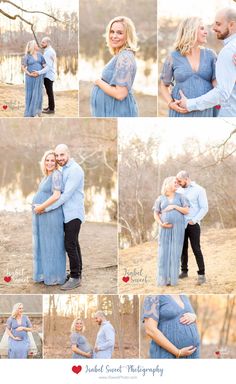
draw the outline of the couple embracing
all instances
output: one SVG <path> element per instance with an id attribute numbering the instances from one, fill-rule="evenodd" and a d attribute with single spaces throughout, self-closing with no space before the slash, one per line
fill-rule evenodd
<path id="1" fill-rule="evenodd" d="M 161 194 L 156 200 L 153 208 L 154 212 L 154 217 L 160 228 L 159 235 L 159 246 L 158 281 L 158 285 L 162 286 L 175 285 L 178 283 L 178 278 L 188 278 L 188 241 L 190 240 L 191 245 L 198 267 L 198 275 L 197 284 L 200 285 L 206 282 L 204 260 L 200 244 L 200 222 L 208 211 L 208 203 L 205 189 L 190 179 L 188 172 L 184 171 L 180 171 L 176 176 L 167 177 L 164 181 L 162 187 Z M 179 276 L 180 263 L 181 259 L 181 272 Z"/>
<path id="2" fill-rule="evenodd" d="M 42 282 L 46 285 L 55 285 L 60 284 L 62 290 L 69 290 L 81 286 L 82 260 L 80 247 L 78 239 L 81 225 L 84 220 L 84 173 L 81 167 L 70 156 L 69 148 L 64 144 L 60 144 L 55 149 L 45 152 L 41 161 L 41 169 L 44 175 L 37 192 L 33 200 L 33 249 L 34 267 L 33 278 L 35 282 Z M 68 255 L 70 268 L 70 273 L 67 277 L 66 270 L 66 251 Z"/>

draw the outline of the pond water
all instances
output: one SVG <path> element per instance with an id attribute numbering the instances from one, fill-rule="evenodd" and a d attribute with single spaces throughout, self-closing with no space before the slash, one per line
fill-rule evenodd
<path id="1" fill-rule="evenodd" d="M 39 184 L 43 177 L 41 173 L 38 160 L 42 154 L 35 153 L 31 150 L 26 153 L 22 153 L 9 149 L 8 153 L 2 152 L 2 158 L 0 172 L 0 211 L 17 212 L 31 211 L 32 207 L 32 200 L 37 190 Z M 96 169 L 91 169 L 89 164 L 84 163 L 82 166 L 85 172 L 85 200 L 86 220 L 90 221 L 105 222 L 114 221 L 116 216 L 116 206 L 117 184 L 116 175 L 109 170 L 103 163 L 98 164 Z"/>
<path id="2" fill-rule="evenodd" d="M 145 61 L 142 59 L 138 58 L 136 59 L 137 67 L 137 71 L 133 87 L 133 89 L 144 94 L 156 96 L 157 94 L 157 65 L 152 58 Z M 103 69 L 106 63 L 104 61 L 102 57 L 97 59 L 87 58 L 86 56 L 80 55 L 79 62 L 79 68 L 80 66 L 79 75 L 80 79 L 84 81 L 93 81 L 100 77 Z"/>
<path id="3" fill-rule="evenodd" d="M 77 75 L 78 69 L 78 60 L 76 56 L 62 56 L 57 58 L 57 77 L 54 83 L 54 87 L 55 91 L 59 91 L 70 90 L 78 89 L 78 79 Z M 24 83 L 24 75 L 21 69 L 21 64 L 22 56 L 18 55 L 4 55 L 0 57 L 0 82 L 19 85 Z"/>

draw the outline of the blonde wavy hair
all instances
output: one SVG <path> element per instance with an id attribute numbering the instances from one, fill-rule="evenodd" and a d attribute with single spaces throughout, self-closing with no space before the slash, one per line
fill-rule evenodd
<path id="1" fill-rule="evenodd" d="M 28 42 L 26 46 L 25 53 L 26 54 L 30 54 L 31 56 L 34 52 L 35 48 L 37 45 L 36 41 L 34 40 L 32 40 Z"/>
<path id="2" fill-rule="evenodd" d="M 56 162 L 55 167 L 55 169 L 59 169 L 57 168 L 59 167 L 57 163 L 56 160 L 55 151 L 53 150 L 49 150 L 45 152 L 40 162 L 40 167 L 42 172 L 45 177 L 46 175 L 47 177 L 48 173 L 46 169 L 45 162 L 48 155 L 53 155 L 55 158 L 55 162 Z"/>
<path id="3" fill-rule="evenodd" d="M 115 50 L 111 47 L 110 42 L 110 31 L 112 26 L 115 22 L 119 22 L 123 24 L 126 34 L 126 42 L 123 47 L 121 47 L 120 51 L 124 49 L 128 49 L 134 52 L 138 51 L 138 40 L 135 27 L 133 21 L 129 18 L 125 16 L 118 16 L 114 18 L 108 23 L 108 24 L 106 28 L 105 39 L 106 37 L 106 43 L 108 47 L 111 54 L 113 55 L 115 54 Z"/>
<path id="4" fill-rule="evenodd" d="M 176 180 L 176 177 L 175 176 L 171 176 L 166 178 L 165 178 L 162 185 L 161 189 L 161 193 L 162 195 L 166 195 L 166 193 L 169 189 L 171 184 Z"/>
<path id="5" fill-rule="evenodd" d="M 17 316 L 18 310 L 20 306 L 23 306 L 23 304 L 19 302 L 19 303 L 14 304 L 12 311 L 12 312 L 11 316 L 15 319 Z"/>
<path id="6" fill-rule="evenodd" d="M 75 327 L 77 322 L 80 321 L 82 322 L 82 327 L 83 325 L 82 332 L 84 331 L 84 324 L 83 320 L 79 317 L 75 319 L 74 319 L 71 326 L 71 333 L 76 332 L 76 328 Z"/>
<path id="7" fill-rule="evenodd" d="M 180 52 L 181 55 L 185 56 L 190 53 L 191 53 L 191 49 L 192 49 L 197 40 L 197 35 L 199 26 L 202 24 L 202 19 L 199 17 L 188 17 L 183 20 L 180 24 L 178 29 L 177 34 L 176 40 L 174 44 L 174 49 Z"/>

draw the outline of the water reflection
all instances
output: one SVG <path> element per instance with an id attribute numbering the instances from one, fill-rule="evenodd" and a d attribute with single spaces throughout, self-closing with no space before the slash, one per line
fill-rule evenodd
<path id="1" fill-rule="evenodd" d="M 78 60 L 76 56 L 61 56 L 57 58 L 57 78 L 54 84 L 55 91 L 72 90 L 77 89 L 78 87 L 77 70 L 78 72 Z M 22 56 L 18 55 L 5 55 L 0 57 L 0 82 L 7 83 L 19 85 L 24 83 L 24 75 L 21 69 L 21 64 Z"/>
<path id="2" fill-rule="evenodd" d="M 29 211 L 31 210 L 32 199 L 38 187 L 38 185 L 42 177 L 39 165 L 39 160 L 42 155 L 41 149 L 34 148 L 24 151 L 21 147 L 16 151 L 13 147 L 6 150 L 1 150 L 2 157 L 0 173 L 0 211 L 18 212 Z M 116 220 L 116 196 L 117 186 L 116 173 L 105 165 L 101 154 L 97 153 L 94 157 L 83 163 L 82 166 L 85 172 L 85 199 L 86 219 L 90 221 L 107 222 Z M 79 163 L 82 159 L 74 157 Z M 109 151 L 107 157 L 109 162 Z"/>
<path id="3" fill-rule="evenodd" d="M 150 58 L 144 61 L 142 58 L 136 58 L 137 66 L 137 71 L 133 88 L 137 91 L 146 94 L 155 96 L 157 93 L 157 65 L 153 58 Z M 107 62 L 102 58 L 102 52 L 99 58 L 100 59 L 88 58 L 86 56 L 80 55 L 80 76 L 81 80 L 86 81 L 93 81 L 98 78 L 101 74 L 104 67 Z"/>

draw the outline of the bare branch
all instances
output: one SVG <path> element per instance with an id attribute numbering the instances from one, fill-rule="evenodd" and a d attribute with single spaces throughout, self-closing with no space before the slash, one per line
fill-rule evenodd
<path id="1" fill-rule="evenodd" d="M 7 0 L 0 0 L 0 3 L 4 3 L 9 4 L 22 11 L 27 13 L 38 14 L 42 14 L 51 18 L 55 21 L 57 21 L 63 23 L 64 23 L 64 22 L 58 19 L 54 16 L 42 11 L 31 11 L 23 8 L 19 6 L 11 1 Z M 18 16 L 17 14 L 16 16 Z"/>

